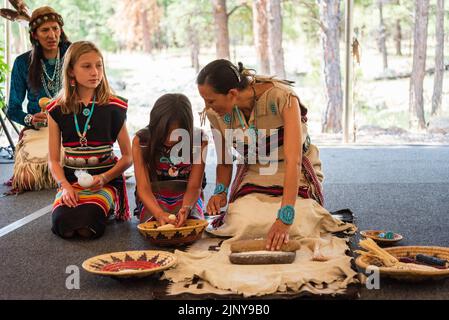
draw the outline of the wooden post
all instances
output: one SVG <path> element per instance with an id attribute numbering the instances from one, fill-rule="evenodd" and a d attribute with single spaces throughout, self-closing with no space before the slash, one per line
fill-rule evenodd
<path id="1" fill-rule="evenodd" d="M 353 25 L 353 9 L 354 7 L 353 0 L 347 0 L 345 7 L 345 74 L 344 97 L 343 124 L 343 143 L 349 143 L 349 140 L 352 135 L 353 128 L 352 121 L 352 110 L 353 106 L 352 91 L 352 47 Z"/>

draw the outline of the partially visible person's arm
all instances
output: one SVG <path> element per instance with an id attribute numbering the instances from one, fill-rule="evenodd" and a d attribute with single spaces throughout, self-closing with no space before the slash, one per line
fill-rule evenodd
<path id="1" fill-rule="evenodd" d="M 281 208 L 288 205 L 294 207 L 296 202 L 298 189 L 299 177 L 302 159 L 302 150 L 301 146 L 302 136 L 300 110 L 299 104 L 297 99 L 292 97 L 290 100 L 290 106 L 284 107 L 282 115 L 284 122 L 284 154 L 285 170 L 283 194 Z M 267 237 L 267 249 L 275 250 L 279 250 L 283 242 L 288 243 L 290 226 L 277 219 L 272 226 Z"/>
<path id="2" fill-rule="evenodd" d="M 157 220 L 161 225 L 173 222 L 168 218 L 169 213 L 165 212 L 158 203 L 152 191 L 148 168 L 144 160 L 138 136 L 133 139 L 132 147 L 132 151 L 134 163 L 134 168 L 137 190 L 137 194 L 140 200 L 143 204 L 146 210 L 148 210 Z"/>
<path id="3" fill-rule="evenodd" d="M 28 66 L 23 63 L 24 60 L 17 58 L 14 63 L 11 75 L 11 83 L 7 114 L 10 119 L 15 122 L 21 125 L 29 127 L 38 127 L 43 123 L 47 122 L 47 115 L 42 112 L 37 113 L 33 115 L 27 113 L 23 111 L 23 104 L 27 90 L 28 90 L 26 72 L 25 68 Z"/>
<path id="4" fill-rule="evenodd" d="M 226 149 L 225 139 L 219 130 L 212 128 L 213 132 L 213 136 L 217 153 L 216 181 L 216 184 L 222 183 L 229 190 L 231 182 L 233 170 L 232 157 L 230 150 Z M 220 213 L 222 207 L 226 206 L 227 202 L 227 193 L 223 192 L 216 195 L 214 195 L 209 199 L 207 207 L 207 213 L 210 215 L 215 215 Z M 231 163 L 227 163 L 227 161 L 231 161 Z M 217 147 L 221 145 L 221 148 Z"/>
<path id="5" fill-rule="evenodd" d="M 13 65 L 11 76 L 11 81 L 9 98 L 7 114 L 10 119 L 15 122 L 23 126 L 25 126 L 24 118 L 28 115 L 23 111 L 23 107 L 22 105 L 25 98 L 26 93 L 27 89 L 27 83 L 26 74 L 23 69 L 22 62 L 18 59 L 16 59 Z"/>
<path id="6" fill-rule="evenodd" d="M 183 225 L 190 212 L 195 205 L 197 201 L 201 194 L 202 188 L 202 184 L 204 175 L 205 167 L 205 163 L 202 155 L 204 154 L 207 155 L 207 142 L 203 142 L 201 146 L 201 154 L 196 155 L 196 159 L 193 159 L 192 169 L 189 178 L 186 192 L 183 198 L 182 207 L 178 213 L 176 226 L 179 227 Z"/>
<path id="7" fill-rule="evenodd" d="M 49 168 L 54 178 L 58 184 L 63 190 L 62 198 L 61 199 L 64 204 L 70 207 L 76 207 L 79 199 L 77 192 L 73 188 L 66 178 L 62 167 L 60 162 L 61 152 L 61 133 L 59 128 L 57 124 L 50 115 L 48 124 L 49 126 L 49 153 L 48 160 Z"/>

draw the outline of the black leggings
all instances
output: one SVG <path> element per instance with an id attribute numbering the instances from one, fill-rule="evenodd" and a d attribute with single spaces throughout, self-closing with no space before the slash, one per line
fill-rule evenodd
<path id="1" fill-rule="evenodd" d="M 98 206 L 94 204 L 84 204 L 73 208 L 66 206 L 61 206 L 55 209 L 52 214 L 52 231 L 57 235 L 64 238 L 68 234 L 72 233 L 80 229 L 87 229 L 93 232 L 92 238 L 99 238 L 104 234 L 107 218 L 102 209 Z"/>

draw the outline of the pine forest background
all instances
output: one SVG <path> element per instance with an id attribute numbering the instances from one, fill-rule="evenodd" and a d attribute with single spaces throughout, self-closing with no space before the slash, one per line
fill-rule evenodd
<path id="1" fill-rule="evenodd" d="M 333 0 L 135 0 L 54 0 L 47 2 L 63 15 L 66 24 L 65 31 L 71 40 L 89 40 L 95 42 L 105 54 L 108 77 L 117 93 L 129 99 L 128 127 L 132 134 L 147 124 L 151 107 L 159 96 L 168 92 L 182 92 L 191 99 L 194 109 L 196 125 L 200 125 L 197 113 L 203 109 L 203 103 L 196 90 L 195 80 L 198 70 L 213 59 L 227 58 L 236 63 L 240 61 L 262 74 L 274 75 L 295 81 L 295 89 L 309 110 L 309 129 L 313 139 L 323 144 L 341 141 L 342 124 L 341 117 L 343 108 L 345 1 Z M 354 71 L 353 88 L 355 141 L 365 143 L 449 143 L 449 52 L 448 48 L 449 28 L 447 3 L 443 0 L 354 0 L 354 19 Z M 14 23 L 12 27 L 12 48 L 13 56 L 30 49 L 26 28 Z M 4 22 L 0 28 L 0 47 L 4 49 Z M 33 9 L 46 3 L 28 0 L 27 4 Z M 5 70 L 0 67 L 2 83 Z"/>

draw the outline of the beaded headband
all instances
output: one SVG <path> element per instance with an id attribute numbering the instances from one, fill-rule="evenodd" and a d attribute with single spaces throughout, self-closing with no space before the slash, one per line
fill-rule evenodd
<path id="1" fill-rule="evenodd" d="M 31 34 L 33 32 L 40 26 L 44 23 L 51 21 L 55 21 L 58 22 L 61 27 L 65 24 L 64 23 L 62 18 L 59 14 L 52 12 L 36 17 L 33 21 L 30 21 L 29 25 Z"/>

